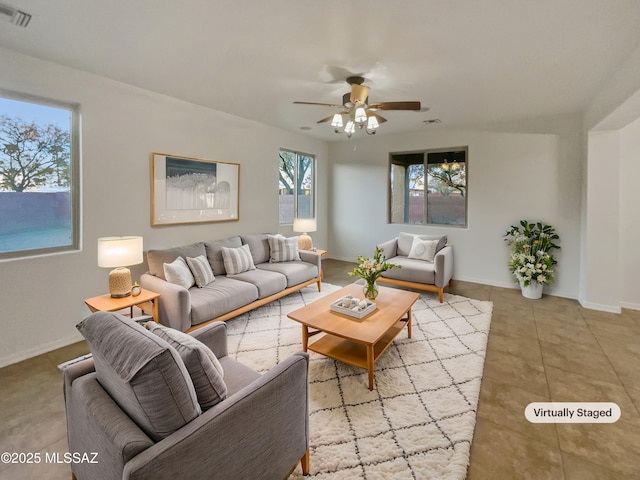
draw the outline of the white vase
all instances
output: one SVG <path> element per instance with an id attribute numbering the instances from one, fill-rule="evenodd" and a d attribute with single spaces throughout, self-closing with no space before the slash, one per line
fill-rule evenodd
<path id="1" fill-rule="evenodd" d="M 520 284 L 522 294 L 525 298 L 534 299 L 541 299 L 544 285 L 540 284 L 536 282 L 532 282 L 526 287 L 521 279 Z"/>

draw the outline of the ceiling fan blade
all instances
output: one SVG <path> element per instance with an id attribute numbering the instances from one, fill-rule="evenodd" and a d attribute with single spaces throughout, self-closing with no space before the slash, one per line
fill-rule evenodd
<path id="1" fill-rule="evenodd" d="M 294 101 L 293 103 L 295 104 L 310 105 L 324 106 L 341 108 L 344 106 L 342 105 L 325 103 L 309 102 Z"/>
<path id="2" fill-rule="evenodd" d="M 334 116 L 335 115 L 331 115 L 331 116 L 324 118 L 316 122 L 319 123 L 325 123 L 332 120 Z"/>
<path id="3" fill-rule="evenodd" d="M 357 102 L 361 104 L 365 104 L 370 90 L 371 88 L 357 84 L 352 84 L 352 88 L 350 98 L 351 103 L 355 103 Z"/>
<path id="4" fill-rule="evenodd" d="M 421 105 L 419 101 L 407 101 L 405 102 L 381 102 L 370 105 L 370 108 L 376 110 L 400 110 L 421 111 Z"/>

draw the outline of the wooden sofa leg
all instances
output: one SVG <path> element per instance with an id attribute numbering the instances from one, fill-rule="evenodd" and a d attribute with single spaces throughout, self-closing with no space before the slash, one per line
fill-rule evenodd
<path id="1" fill-rule="evenodd" d="M 72 473 L 72 480 L 77 480 L 77 478 L 73 472 Z"/>
<path id="2" fill-rule="evenodd" d="M 305 453 L 302 457 L 301 459 L 301 463 L 302 471 L 303 475 L 308 475 L 310 471 L 310 452 L 308 448 Z"/>
<path id="3" fill-rule="evenodd" d="M 320 278 L 317 282 L 318 290 L 318 292 L 321 292 L 321 280 Z"/>
<path id="4" fill-rule="evenodd" d="M 443 288 L 439 288 L 438 290 L 439 300 L 440 303 L 443 303 Z"/>

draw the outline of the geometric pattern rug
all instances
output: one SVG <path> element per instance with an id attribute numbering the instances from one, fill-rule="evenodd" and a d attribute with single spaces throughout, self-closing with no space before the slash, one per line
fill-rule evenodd
<path id="1" fill-rule="evenodd" d="M 340 480 L 365 479 L 369 480 L 442 479 L 460 480 L 466 478 L 492 310 L 492 303 L 444 293 L 444 303 L 440 304 L 436 294 L 422 293 L 412 310 L 412 339 L 407 339 L 406 327 L 375 365 L 375 389 L 368 391 L 367 371 L 310 352 L 310 476 L 303 477 L 298 464 L 290 480 L 304 478 Z M 301 325 L 287 318 L 288 313 L 340 288 L 323 282 L 321 293 L 313 285 L 226 322 L 230 356 L 262 373 L 293 353 L 301 350 Z"/>

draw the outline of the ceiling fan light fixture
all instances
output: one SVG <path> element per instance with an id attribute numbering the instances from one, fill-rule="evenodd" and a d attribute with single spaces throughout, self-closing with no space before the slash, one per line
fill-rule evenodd
<path id="1" fill-rule="evenodd" d="M 349 136 L 351 136 L 355 131 L 355 123 L 354 121 L 350 119 L 346 124 L 344 128 L 344 133 L 345 133 Z"/>
<path id="2" fill-rule="evenodd" d="M 376 117 L 372 115 L 368 118 L 366 127 L 367 133 L 374 134 L 376 130 L 379 126 L 379 123 Z"/>
<path id="3" fill-rule="evenodd" d="M 361 106 L 360 106 L 356 108 L 354 117 L 354 121 L 358 124 L 362 124 L 367 122 L 367 115 L 365 110 L 366 109 Z"/>
<path id="4" fill-rule="evenodd" d="M 332 121 L 331 122 L 331 126 L 335 128 L 335 129 L 339 129 L 343 127 L 343 124 L 342 115 L 338 113 L 336 113 L 333 117 Z"/>

